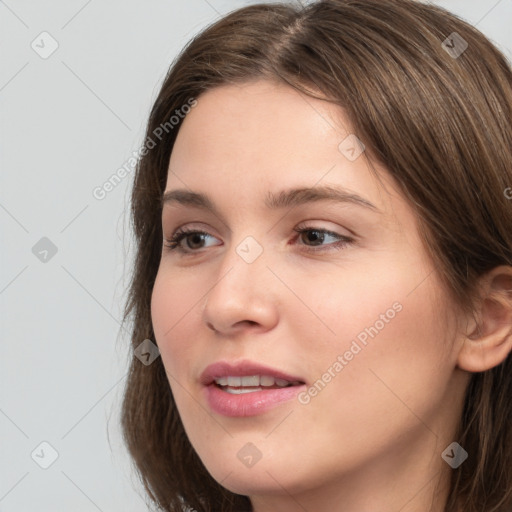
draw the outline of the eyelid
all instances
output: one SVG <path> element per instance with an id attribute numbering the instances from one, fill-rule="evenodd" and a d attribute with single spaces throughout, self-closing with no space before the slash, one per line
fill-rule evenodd
<path id="1" fill-rule="evenodd" d="M 335 231 L 316 225 L 305 225 L 304 223 L 297 226 L 292 230 L 298 234 L 293 240 L 294 245 L 299 245 L 302 251 L 311 253 L 320 252 L 325 252 L 342 249 L 349 245 L 354 244 L 357 237 L 344 235 Z M 181 242 L 191 235 L 201 235 L 213 238 L 218 238 L 205 230 L 187 225 L 177 227 L 169 239 L 164 238 L 164 244 L 170 252 L 175 250 L 184 256 L 203 253 L 207 248 L 202 247 L 198 249 L 186 249 L 180 246 Z M 302 234 L 309 232 L 315 232 L 322 233 L 323 236 L 330 236 L 339 240 L 325 245 L 311 246 L 306 244 L 294 243 L 300 238 Z"/>

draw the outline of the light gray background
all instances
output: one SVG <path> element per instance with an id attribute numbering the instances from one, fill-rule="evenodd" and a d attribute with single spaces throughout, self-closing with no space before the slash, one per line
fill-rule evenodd
<path id="1" fill-rule="evenodd" d="M 120 438 L 118 412 L 128 364 L 128 338 L 119 325 L 133 247 L 128 229 L 128 200 L 133 172 L 101 201 L 93 198 L 92 189 L 103 184 L 141 146 L 148 112 L 170 63 L 191 36 L 224 13 L 255 1 L 215 0 L 159 0 L 147 1 L 53 0 L 44 2 L 8 0 L 0 3 L 0 231 L 1 235 L 0 290 L 1 347 L 0 362 L 0 512 L 120 511 L 135 512 L 148 510 Z M 512 59 L 512 0 L 448 0 L 435 2 L 462 16 L 483 31 Z M 60 46 L 45 60 L 30 47 L 33 40 L 47 51 L 51 41 L 40 42 L 39 33 L 48 31 Z M 43 236 L 51 240 L 58 252 L 43 262 L 31 250 Z M 31 458 L 50 460 L 50 451 L 39 444 L 46 440 L 60 455 L 48 469 L 43 469 Z"/>

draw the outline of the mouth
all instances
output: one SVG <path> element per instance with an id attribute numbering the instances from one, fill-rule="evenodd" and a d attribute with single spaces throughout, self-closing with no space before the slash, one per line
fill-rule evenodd
<path id="1" fill-rule="evenodd" d="M 305 381 L 300 377 L 294 376 L 273 368 L 249 361 L 240 361 L 233 363 L 222 361 L 208 366 L 201 375 L 200 382 L 203 386 L 205 400 L 212 411 L 224 416 L 241 417 L 258 415 L 293 399 L 305 386 Z"/>
<path id="2" fill-rule="evenodd" d="M 242 394 L 274 389 L 280 389 L 288 387 L 301 385 L 305 383 L 299 380 L 291 381 L 279 378 L 269 375 L 252 375 L 250 376 L 225 376 L 216 378 L 213 380 L 213 384 L 223 391 L 232 394 Z"/>

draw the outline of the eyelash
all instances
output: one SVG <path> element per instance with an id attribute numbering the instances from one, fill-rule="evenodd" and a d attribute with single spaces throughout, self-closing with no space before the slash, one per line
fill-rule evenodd
<path id="1" fill-rule="evenodd" d="M 309 252 L 322 252 L 326 250 L 340 250 L 353 243 L 354 239 L 328 230 L 312 227 L 305 227 L 303 228 L 293 228 L 300 238 L 302 233 L 315 232 L 334 237 L 339 239 L 339 241 L 325 246 L 305 246 Z M 168 251 L 176 251 L 183 254 L 191 254 L 195 252 L 199 252 L 199 249 L 195 250 L 191 249 L 185 249 L 180 246 L 181 241 L 187 237 L 193 235 L 198 235 L 211 236 L 210 234 L 204 231 L 193 229 L 183 228 L 179 228 L 170 239 L 164 239 L 164 245 Z"/>

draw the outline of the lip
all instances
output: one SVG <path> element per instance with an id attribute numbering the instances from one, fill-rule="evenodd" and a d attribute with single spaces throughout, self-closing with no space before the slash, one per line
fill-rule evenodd
<path id="1" fill-rule="evenodd" d="M 220 361 L 206 367 L 199 378 L 202 385 L 209 385 L 213 383 L 215 379 L 220 377 L 235 376 L 264 375 L 272 376 L 276 378 L 287 380 L 291 382 L 299 381 L 304 382 L 301 377 L 291 375 L 274 368 L 250 361 L 242 361 L 235 363 L 230 363 L 226 361 Z"/>
<path id="2" fill-rule="evenodd" d="M 294 398 L 298 393 L 306 388 L 304 381 L 301 377 L 292 375 L 271 367 L 250 361 L 242 361 L 235 363 L 230 363 L 225 360 L 206 366 L 200 377 L 200 382 L 203 386 L 206 401 L 212 411 L 224 416 L 235 417 L 245 417 L 261 414 L 281 404 Z M 222 390 L 214 381 L 217 378 L 231 376 L 248 376 L 251 375 L 265 375 L 294 382 L 301 381 L 300 385 L 257 391 L 241 394 L 232 394 Z"/>

